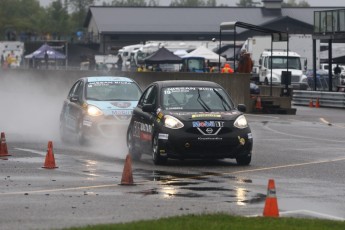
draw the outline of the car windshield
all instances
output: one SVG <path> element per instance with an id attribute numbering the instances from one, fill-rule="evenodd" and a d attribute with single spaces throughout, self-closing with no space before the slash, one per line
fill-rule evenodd
<path id="1" fill-rule="evenodd" d="M 86 87 L 86 100 L 105 101 L 137 101 L 141 94 L 139 87 L 135 84 L 131 82 L 113 81 L 104 81 L 100 82 L 89 82 Z"/>
<path id="2" fill-rule="evenodd" d="M 185 110 L 192 111 L 208 112 L 217 111 L 228 111 L 234 108 L 232 101 L 224 91 L 224 90 L 220 88 L 204 87 L 168 87 L 162 89 L 162 108 L 165 110 L 172 110 L 177 111 Z"/>

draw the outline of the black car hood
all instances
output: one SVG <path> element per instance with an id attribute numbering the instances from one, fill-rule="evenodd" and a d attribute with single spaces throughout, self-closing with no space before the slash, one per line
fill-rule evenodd
<path id="1" fill-rule="evenodd" d="M 234 120 L 242 113 L 236 110 L 232 110 L 234 111 L 211 112 L 191 112 L 175 111 L 177 112 L 169 111 L 163 111 L 164 116 L 165 115 L 170 115 L 175 117 L 182 121 L 204 120 Z"/>

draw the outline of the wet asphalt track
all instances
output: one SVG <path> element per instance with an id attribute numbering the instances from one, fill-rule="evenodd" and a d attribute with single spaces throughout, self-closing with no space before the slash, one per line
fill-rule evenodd
<path id="1" fill-rule="evenodd" d="M 6 142 L 11 156 L 0 158 L 0 229 L 52 229 L 103 223 L 113 223 L 188 214 L 223 212 L 231 214 L 249 216 L 262 215 L 267 188 L 268 179 L 274 179 L 275 183 L 280 216 L 306 216 L 314 218 L 321 218 L 345 220 L 345 179 L 344 175 L 345 155 L 345 110 L 334 109 L 297 107 L 297 115 L 247 115 L 254 136 L 254 153 L 251 165 L 247 167 L 237 166 L 234 159 L 209 161 L 189 160 L 184 161 L 170 160 L 166 166 L 154 166 L 149 156 L 144 156 L 141 162 L 132 162 L 134 186 L 120 186 L 127 151 L 123 142 L 115 144 L 106 143 L 101 146 L 83 148 L 62 144 L 53 129 L 51 135 L 42 127 L 44 135 L 38 135 L 34 130 L 26 129 L 21 132 L 14 130 L 6 133 Z M 49 139 L 53 141 L 53 148 L 57 169 L 42 169 Z M 0 127 L 9 127 L 2 119 Z"/>

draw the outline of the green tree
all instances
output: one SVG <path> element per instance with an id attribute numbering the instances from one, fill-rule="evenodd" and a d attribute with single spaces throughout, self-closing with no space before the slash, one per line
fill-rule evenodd
<path id="1" fill-rule="evenodd" d="M 65 0 L 65 6 L 62 2 L 62 0 L 55 0 L 46 10 L 45 15 L 46 13 L 46 22 L 44 26 L 45 31 L 57 36 L 68 34 L 71 32 L 70 23 L 70 15 L 69 17 L 67 6 Z M 55 37 L 56 40 L 59 37 Z"/>
<path id="2" fill-rule="evenodd" d="M 34 32 L 38 33 L 42 32 L 42 26 L 44 22 L 44 8 L 40 7 L 38 0 L 0 0 L 0 27 L 1 39 L 7 39 L 7 32 L 12 31 L 18 35 L 22 32 Z"/>
<path id="3" fill-rule="evenodd" d="M 171 7 L 201 7 L 206 6 L 206 4 L 204 0 L 173 0 L 170 4 Z"/>
<path id="4" fill-rule="evenodd" d="M 260 2 L 255 2 L 252 0 L 241 0 L 237 3 L 235 4 L 239 7 L 254 7 L 260 4 Z"/>
<path id="5" fill-rule="evenodd" d="M 112 3 L 112 5 L 117 6 L 121 6 L 138 7 L 143 7 L 147 6 L 147 4 L 145 0 L 113 0 Z M 149 3 L 152 4 L 152 2 L 155 2 L 153 1 Z M 157 2 L 156 3 L 157 5 Z"/>
<path id="6" fill-rule="evenodd" d="M 296 0 L 287 0 L 287 2 L 283 2 L 282 5 L 282 7 L 310 7 L 309 3 L 305 0 L 302 0 L 297 3 L 296 4 Z"/>

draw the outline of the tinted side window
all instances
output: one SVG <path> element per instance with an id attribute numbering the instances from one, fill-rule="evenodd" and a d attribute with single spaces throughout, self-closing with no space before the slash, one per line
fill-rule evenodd
<path id="1" fill-rule="evenodd" d="M 72 97 L 74 94 L 75 96 L 75 92 L 80 83 L 80 81 L 77 81 L 72 87 L 70 91 L 69 90 L 68 98 Z"/>
<path id="2" fill-rule="evenodd" d="M 143 106 L 145 104 L 153 104 L 151 103 L 155 101 L 155 100 L 153 92 L 155 88 L 156 87 L 152 86 L 148 88 L 147 88 L 143 94 L 138 104 L 141 106 Z"/>
<path id="3" fill-rule="evenodd" d="M 146 102 L 147 104 L 151 104 L 155 105 L 156 101 L 157 88 L 154 86 L 150 92 L 148 94 L 147 100 Z"/>

